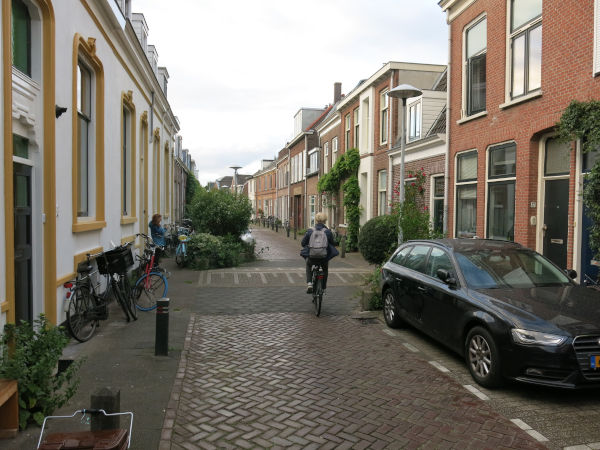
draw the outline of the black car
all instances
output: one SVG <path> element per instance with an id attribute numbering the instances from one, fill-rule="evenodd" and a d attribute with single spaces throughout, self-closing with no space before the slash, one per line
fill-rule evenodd
<path id="1" fill-rule="evenodd" d="M 382 294 L 385 320 L 389 327 L 397 327 L 405 322 L 424 332 L 465 357 L 470 373 L 477 383 L 486 387 L 496 387 L 506 378 L 535 384 L 568 388 L 600 386 L 600 291 L 580 286 L 571 280 L 577 275 L 572 271 L 566 273 L 540 254 L 513 242 L 479 239 L 442 239 L 405 242 L 400 246 L 382 268 Z"/>

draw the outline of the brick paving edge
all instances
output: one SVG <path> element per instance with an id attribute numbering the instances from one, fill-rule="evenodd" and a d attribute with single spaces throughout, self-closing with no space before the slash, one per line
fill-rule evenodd
<path id="1" fill-rule="evenodd" d="M 166 410 L 158 450 L 171 450 L 171 439 L 173 430 L 181 392 L 187 364 L 187 356 L 189 352 L 189 348 L 191 344 L 193 331 L 196 319 L 196 315 L 192 312 L 188 325 L 183 350 L 181 353 L 180 361 L 173 385 L 170 398 Z"/>

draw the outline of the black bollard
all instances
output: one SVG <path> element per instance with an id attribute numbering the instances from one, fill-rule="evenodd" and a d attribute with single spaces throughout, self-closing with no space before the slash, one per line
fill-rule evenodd
<path id="1" fill-rule="evenodd" d="M 298 228 L 294 227 L 294 240 L 298 239 L 297 238 L 297 229 Z"/>
<path id="2" fill-rule="evenodd" d="M 290 236 L 290 228 L 288 225 L 286 228 L 287 237 L 289 238 Z"/>
<path id="3" fill-rule="evenodd" d="M 278 232 L 278 228 L 279 226 L 277 222 L 275 224 L 275 231 Z"/>
<path id="4" fill-rule="evenodd" d="M 120 390 L 113 390 L 109 387 L 105 387 L 97 390 L 91 394 L 90 404 L 92 410 L 97 410 L 102 409 L 108 414 L 120 412 Z M 108 416 L 108 417 L 101 413 L 97 414 L 92 414 L 91 418 L 90 427 L 91 431 L 118 429 L 120 428 L 120 416 Z"/>
<path id="5" fill-rule="evenodd" d="M 169 299 L 164 297 L 157 301 L 156 318 L 155 350 L 155 356 L 168 356 L 168 343 L 169 321 Z"/>
<path id="6" fill-rule="evenodd" d="M 343 258 L 345 258 L 346 248 L 346 237 L 344 234 L 341 239 L 341 253 L 340 257 Z"/>

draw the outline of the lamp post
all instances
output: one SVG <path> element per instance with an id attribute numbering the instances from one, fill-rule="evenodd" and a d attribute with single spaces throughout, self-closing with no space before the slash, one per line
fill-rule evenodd
<path id="1" fill-rule="evenodd" d="M 234 177 L 233 181 L 234 191 L 234 195 L 238 196 L 237 195 L 237 171 L 242 167 L 238 166 L 230 166 L 230 168 L 234 170 Z"/>
<path id="2" fill-rule="evenodd" d="M 409 98 L 416 97 L 422 94 L 422 91 L 411 85 L 405 84 L 401 84 L 392 89 L 388 92 L 388 96 L 394 98 L 402 99 L 402 124 L 400 141 L 401 139 L 401 156 L 400 179 L 400 187 L 399 200 L 401 207 L 405 200 L 405 188 L 404 184 L 405 174 L 405 162 L 406 128 L 406 100 Z M 403 232 L 399 215 L 398 246 L 403 242 Z"/>

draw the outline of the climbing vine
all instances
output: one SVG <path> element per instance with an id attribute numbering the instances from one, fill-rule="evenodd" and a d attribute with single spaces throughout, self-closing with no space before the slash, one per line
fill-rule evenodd
<path id="1" fill-rule="evenodd" d="M 600 101 L 594 100 L 583 102 L 573 100 L 565 110 L 557 124 L 558 138 L 563 142 L 571 142 L 577 140 L 581 142 L 582 153 L 597 152 L 600 148 L 600 105 Z M 583 200 L 592 223 L 590 229 L 590 246 L 594 253 L 596 259 L 600 259 L 600 158 L 589 173 L 585 175 L 585 184 L 583 196 Z"/>
<path id="2" fill-rule="evenodd" d="M 357 149 L 350 149 L 338 159 L 329 172 L 321 177 L 317 185 L 319 192 L 324 192 L 334 196 L 341 188 L 344 193 L 344 199 L 343 203 L 346 208 L 346 213 L 348 222 L 347 239 L 347 246 L 349 250 L 353 250 L 357 249 L 360 217 L 360 191 L 357 174 L 360 163 L 360 156 Z"/>

